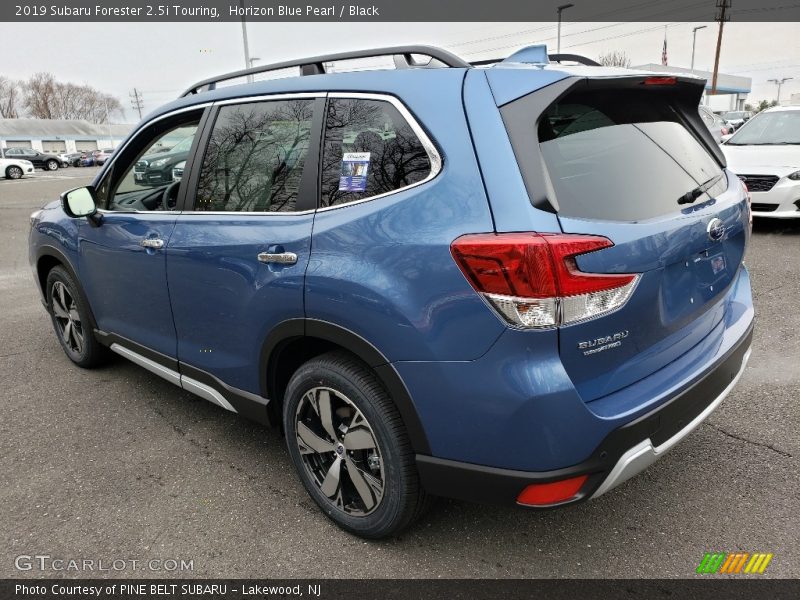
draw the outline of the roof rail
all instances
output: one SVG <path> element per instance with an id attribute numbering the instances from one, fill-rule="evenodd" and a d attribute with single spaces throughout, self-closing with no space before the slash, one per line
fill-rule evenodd
<path id="1" fill-rule="evenodd" d="M 548 58 L 550 62 L 560 63 L 566 61 L 576 62 L 583 65 L 590 66 L 601 66 L 600 64 L 593 60 L 580 55 L 570 54 L 549 54 Z M 495 64 L 497 64 L 507 59 L 504 58 L 498 58 L 494 59 L 487 59 L 470 62 L 473 67 L 484 66 Z"/>
<path id="2" fill-rule="evenodd" d="M 396 68 L 426 68 L 440 66 L 432 63 L 421 63 L 414 61 L 413 55 L 421 55 L 429 57 L 441 65 L 452 68 L 470 68 L 470 64 L 457 56 L 445 50 L 431 46 L 419 45 L 411 45 L 365 50 L 359 50 L 286 61 L 241 70 L 197 82 L 180 95 L 183 97 L 197 93 L 204 88 L 211 90 L 215 89 L 217 83 L 256 74 L 294 67 L 300 67 L 302 75 L 326 74 L 324 63 L 354 59 L 387 56 L 393 56 Z"/>
<path id="3" fill-rule="evenodd" d="M 583 56 L 574 54 L 552 54 L 548 56 L 550 61 L 559 63 L 565 61 L 577 62 L 577 63 L 588 66 L 602 66 L 601 64 L 593 60 Z"/>

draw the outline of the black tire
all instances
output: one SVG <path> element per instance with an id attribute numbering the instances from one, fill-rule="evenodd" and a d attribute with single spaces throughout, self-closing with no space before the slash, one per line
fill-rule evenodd
<path id="1" fill-rule="evenodd" d="M 287 388 L 283 410 L 283 424 L 290 456 L 305 488 L 326 515 L 343 529 L 364 538 L 377 539 L 396 534 L 416 520 L 430 506 L 431 498 L 421 487 L 411 446 L 399 412 L 373 372 L 363 363 L 348 353 L 337 351 L 324 354 L 305 363 L 293 375 Z M 316 444 L 328 444 L 336 449 L 318 452 L 305 445 L 301 453 L 298 426 L 308 440 L 308 431 L 313 428 L 317 433 Z M 319 482 L 323 472 L 330 474 L 337 459 L 340 465 L 337 472 L 335 498 L 322 492 L 328 477 Z M 312 420 L 324 412 L 320 394 L 329 394 L 325 403 L 331 407 L 328 427 L 316 427 Z M 354 441 L 356 435 L 361 442 L 368 434 L 375 447 L 362 443 L 370 448 L 348 450 L 345 445 L 353 440 L 351 449 L 360 445 Z M 372 508 L 365 501 L 365 489 L 371 493 Z M 328 429 L 336 433 L 336 441 L 327 433 Z M 376 482 L 382 483 L 379 497 Z M 361 479 L 361 493 L 355 479 Z M 357 476 L 351 479 L 350 470 Z"/>
<path id="2" fill-rule="evenodd" d="M 45 166 L 46 170 L 53 171 L 57 170 L 59 167 L 58 161 L 54 159 L 50 159 L 46 161 Z"/>
<path id="3" fill-rule="evenodd" d="M 5 174 L 6 178 L 11 179 L 19 179 L 24 175 L 23 171 L 21 167 L 14 165 L 10 165 L 6 170 Z"/>
<path id="4" fill-rule="evenodd" d="M 67 356 L 77 365 L 84 368 L 92 368 L 105 362 L 110 352 L 95 339 L 90 313 L 77 284 L 69 273 L 62 267 L 58 266 L 49 271 L 46 283 L 47 309 L 50 315 L 57 338 Z"/>

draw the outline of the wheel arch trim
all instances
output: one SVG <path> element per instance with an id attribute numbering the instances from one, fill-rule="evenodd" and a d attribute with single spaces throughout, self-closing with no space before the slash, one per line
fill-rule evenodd
<path id="1" fill-rule="evenodd" d="M 80 299 L 87 308 L 89 314 L 90 324 L 93 330 L 97 329 L 97 324 L 92 307 L 84 291 L 76 270 L 69 259 L 64 252 L 50 245 L 43 245 L 37 250 L 35 267 L 37 280 L 42 294 L 42 302 L 49 313 L 47 298 L 46 279 L 40 271 L 40 264 L 43 258 L 47 257 L 55 259 L 68 273 L 75 282 Z"/>
<path id="2" fill-rule="evenodd" d="M 273 400 L 269 405 L 271 412 L 271 420 L 275 423 L 280 423 L 282 417 L 277 413 L 281 406 L 282 398 L 277 398 L 274 387 L 274 370 L 281 352 L 288 343 L 303 338 L 316 338 L 335 344 L 356 356 L 372 369 L 391 397 L 401 415 L 414 451 L 419 454 L 430 454 L 430 446 L 416 408 L 405 385 L 394 367 L 376 347 L 358 334 L 336 324 L 316 319 L 299 318 L 283 321 L 271 330 L 263 343 L 260 355 L 260 394 Z"/>

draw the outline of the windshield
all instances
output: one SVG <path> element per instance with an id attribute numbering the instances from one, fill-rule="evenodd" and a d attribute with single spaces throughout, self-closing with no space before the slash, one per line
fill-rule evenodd
<path id="1" fill-rule="evenodd" d="M 724 114 L 724 117 L 728 119 L 739 119 L 744 118 L 745 114 L 746 113 L 740 112 L 729 112 Z"/>
<path id="2" fill-rule="evenodd" d="M 188 136 L 175 145 L 171 150 L 171 152 L 187 152 L 190 150 L 193 139 L 193 136 Z"/>
<path id="3" fill-rule="evenodd" d="M 726 144 L 730 145 L 765 145 L 800 144 L 800 111 L 778 111 L 761 113 L 750 119 L 745 126 L 732 136 Z"/>

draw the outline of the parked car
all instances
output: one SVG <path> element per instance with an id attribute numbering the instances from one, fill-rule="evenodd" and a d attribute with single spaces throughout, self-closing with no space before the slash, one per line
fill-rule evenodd
<path id="1" fill-rule="evenodd" d="M 752 113 L 749 111 L 729 111 L 722 114 L 722 118 L 733 127 L 734 131 L 738 129 L 747 121 L 752 117 Z"/>
<path id="2" fill-rule="evenodd" d="M 103 149 L 101 150 L 97 150 L 93 152 L 94 164 L 101 166 L 113 155 L 114 149 Z"/>
<path id="3" fill-rule="evenodd" d="M 25 174 L 34 174 L 34 166 L 30 161 L 10 158 L 6 159 L 0 159 L 0 174 L 7 179 L 21 179 Z"/>
<path id="4" fill-rule="evenodd" d="M 752 212 L 754 216 L 778 218 L 800 218 L 800 106 L 780 106 L 764 110 L 756 115 L 726 141 L 722 147 L 730 169 L 738 174 L 748 187 L 752 200 Z"/>
<path id="5" fill-rule="evenodd" d="M 41 152 L 28 148 L 13 147 L 6 148 L 4 152 L 5 158 L 26 160 L 32 163 L 35 167 L 53 171 L 67 164 L 59 156 Z"/>
<path id="6" fill-rule="evenodd" d="M 182 161 L 174 166 L 172 170 L 172 181 L 181 181 L 185 167 L 186 161 Z"/>
<path id="7" fill-rule="evenodd" d="M 717 143 L 721 143 L 723 136 L 728 135 L 729 131 L 727 123 L 720 117 L 701 104 L 699 110 L 700 116 Z"/>
<path id="8" fill-rule="evenodd" d="M 75 152 L 73 153 L 68 153 L 60 155 L 61 158 L 65 160 L 68 165 L 74 167 L 80 166 L 81 160 L 85 153 L 79 152 Z"/>
<path id="9" fill-rule="evenodd" d="M 159 146 L 153 153 L 149 153 L 141 158 L 137 163 L 134 170 L 135 181 L 141 184 L 155 186 L 165 184 L 173 181 L 173 168 L 186 161 L 194 136 L 187 136 L 170 148 Z"/>
<path id="10" fill-rule="evenodd" d="M 69 359 L 83 368 L 99 365 L 109 350 L 228 410 L 282 429 L 298 477 L 321 510 L 342 528 L 370 539 L 390 535 L 411 523 L 436 495 L 538 509 L 569 505 L 602 495 L 654 462 L 706 419 L 737 383 L 749 357 L 754 315 L 749 276 L 742 260 L 750 235 L 747 194 L 697 114 L 703 80 L 612 68 L 549 63 L 546 47 L 527 47 L 490 68 L 478 68 L 438 48 L 417 46 L 347 53 L 291 62 L 304 76 L 217 87 L 236 73 L 201 81 L 138 126 L 89 186 L 71 190 L 32 216 L 29 257 L 56 335 Z M 138 177 L 155 172 L 150 149 L 182 136 L 186 165 L 182 179 Z M 403 70 L 325 73 L 322 65 L 339 60 L 391 55 Z M 425 68 L 411 55 L 428 55 L 436 68 Z"/>

